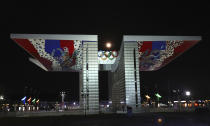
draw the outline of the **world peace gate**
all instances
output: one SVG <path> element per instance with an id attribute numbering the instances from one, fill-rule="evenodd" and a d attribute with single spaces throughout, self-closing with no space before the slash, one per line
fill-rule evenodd
<path id="1" fill-rule="evenodd" d="M 79 72 L 80 102 L 80 108 L 87 108 L 87 112 L 99 113 L 99 77 L 98 75 L 99 71 L 109 71 L 109 96 L 112 103 L 113 110 L 121 110 L 123 106 L 131 106 L 134 112 L 138 112 L 141 107 L 140 86 L 141 88 L 140 79 L 140 71 L 155 71 L 165 66 L 175 58 L 180 55 L 188 49 L 192 47 L 201 40 L 201 36 L 156 36 L 134 35 L 124 35 L 119 51 L 108 51 L 98 50 L 98 35 L 70 35 L 48 34 L 11 34 L 11 39 L 31 55 L 29 60 L 41 68 L 46 71 L 60 71 Z"/>

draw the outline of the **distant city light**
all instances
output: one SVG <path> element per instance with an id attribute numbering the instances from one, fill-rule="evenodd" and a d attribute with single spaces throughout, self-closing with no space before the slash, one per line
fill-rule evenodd
<path id="1" fill-rule="evenodd" d="M 119 102 L 122 104 L 125 102 L 123 101 Z"/>
<path id="2" fill-rule="evenodd" d="M 21 100 L 23 103 L 24 104 L 25 104 L 26 96 L 21 99 Z"/>
<path id="3" fill-rule="evenodd" d="M 0 95 L 0 100 L 4 100 L 4 96 L 2 95 Z"/>
<path id="4" fill-rule="evenodd" d="M 32 101 L 34 104 L 36 101 L 35 97 Z"/>
<path id="5" fill-rule="evenodd" d="M 26 101 L 30 102 L 31 101 L 31 97 Z"/>
<path id="6" fill-rule="evenodd" d="M 187 91 L 185 92 L 186 96 L 190 96 L 191 95 L 190 91 Z"/>
<path id="7" fill-rule="evenodd" d="M 64 101 L 64 97 L 65 99 L 66 92 L 62 92 L 64 91 L 60 92 L 60 94 L 62 98 L 62 104 Z"/>
<path id="8" fill-rule="evenodd" d="M 158 118 L 157 121 L 158 123 L 162 123 L 163 121 L 163 119 L 162 118 Z"/>
<path id="9" fill-rule="evenodd" d="M 35 102 L 38 103 L 39 103 L 39 99 Z"/>
<path id="10" fill-rule="evenodd" d="M 150 99 L 150 96 L 149 95 L 145 95 L 146 98 L 149 99 Z"/>
<path id="11" fill-rule="evenodd" d="M 22 98 L 21 101 L 22 101 L 26 100 L 26 96 Z"/>
<path id="12" fill-rule="evenodd" d="M 162 97 L 160 94 L 156 93 L 155 96 L 159 98 L 163 98 Z"/>
<path id="13" fill-rule="evenodd" d="M 74 105 L 77 103 L 73 102 L 73 106 Z"/>
<path id="14" fill-rule="evenodd" d="M 111 48 L 111 46 L 112 46 L 110 42 L 107 42 L 106 45 L 107 48 Z"/>

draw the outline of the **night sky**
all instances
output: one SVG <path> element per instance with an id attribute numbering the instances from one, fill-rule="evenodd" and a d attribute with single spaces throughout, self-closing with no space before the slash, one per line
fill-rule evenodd
<path id="1" fill-rule="evenodd" d="M 24 88 L 27 86 L 33 93 L 31 95 L 39 96 L 43 100 L 54 101 L 59 99 L 59 91 L 69 89 L 68 98 L 70 100 L 78 100 L 79 86 L 78 73 L 62 72 L 46 72 L 32 63 L 28 61 L 29 54 L 10 39 L 10 33 L 25 33 L 30 34 L 34 33 L 39 34 L 95 34 L 99 35 L 99 40 L 98 44 L 100 50 L 104 50 L 104 45 L 106 41 L 111 41 L 113 45 L 112 50 L 119 50 L 122 39 L 122 35 L 126 34 L 131 35 L 201 35 L 204 39 L 192 48 L 163 68 L 157 71 L 151 72 L 140 72 L 141 79 L 140 79 L 142 87 L 149 89 L 152 89 L 156 86 L 162 93 L 167 92 L 168 88 L 173 89 L 181 88 L 182 89 L 191 91 L 193 97 L 198 98 L 210 98 L 210 64 L 209 60 L 210 56 L 209 31 L 210 27 L 209 23 L 208 14 L 206 14 L 206 10 L 198 10 L 194 8 L 176 8 L 170 9 L 148 8 L 128 8 L 124 9 L 98 8 L 77 8 L 67 7 L 56 9 L 54 7 L 48 6 L 38 8 L 30 7 L 18 7 L 14 5 L 7 8 L 7 9 L 1 12 L 5 13 L 1 17 L 1 58 L 0 93 L 2 92 L 10 99 L 17 100 L 24 96 Z M 107 72 L 100 72 L 100 100 L 107 100 L 108 95 Z"/>

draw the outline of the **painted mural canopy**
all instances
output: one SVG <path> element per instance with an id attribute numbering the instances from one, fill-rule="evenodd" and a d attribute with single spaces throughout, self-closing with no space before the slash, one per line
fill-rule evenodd
<path id="1" fill-rule="evenodd" d="M 140 64 L 139 62 L 140 71 L 150 71 L 157 70 L 164 66 L 174 59 L 175 58 L 180 55 L 185 51 L 197 43 L 200 40 L 188 40 L 184 41 L 180 40 L 175 40 L 171 41 L 171 40 L 169 41 L 138 41 L 139 57 Z"/>
<path id="2" fill-rule="evenodd" d="M 97 35 L 56 35 L 28 34 L 11 34 L 11 37 L 16 43 L 27 51 L 36 60 L 30 59 L 30 61 L 32 61 L 36 64 L 37 64 L 42 68 L 45 70 L 50 71 L 81 71 L 82 69 L 82 46 L 83 42 L 88 41 L 97 41 Z"/>
<path id="3" fill-rule="evenodd" d="M 39 62 L 43 64 L 48 70 L 53 71 L 66 71 L 77 70 L 81 70 L 82 63 L 81 59 L 82 55 L 81 46 L 81 41 L 77 40 L 56 40 L 38 39 L 15 39 L 13 40 L 27 51 L 34 57 L 39 60 Z"/>
<path id="4" fill-rule="evenodd" d="M 28 59 L 37 65 L 45 70 L 50 71 L 82 71 L 83 62 L 82 64 L 83 57 L 83 42 L 94 42 L 98 41 L 97 35 L 50 35 L 44 34 L 46 35 L 40 34 L 11 34 L 11 38 L 20 46 L 26 50 L 34 59 Z M 140 71 L 152 71 L 157 70 L 166 65 L 175 58 L 180 55 L 185 51 L 193 46 L 201 40 L 201 36 L 193 36 L 195 37 L 187 36 L 135 36 L 125 35 L 123 37 L 123 41 L 130 41 L 138 43 L 139 61 L 139 65 Z M 120 52 L 114 51 L 98 51 L 98 64 L 116 64 L 117 59 L 121 59 L 118 55 L 122 50 L 118 51 Z"/>

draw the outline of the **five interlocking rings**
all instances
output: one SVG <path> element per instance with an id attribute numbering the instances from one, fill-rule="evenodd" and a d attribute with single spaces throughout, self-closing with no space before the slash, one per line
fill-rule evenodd
<path id="1" fill-rule="evenodd" d="M 118 56 L 118 52 L 116 51 L 99 51 L 98 53 L 98 57 L 102 59 L 103 60 L 107 60 L 107 58 L 110 60 L 112 60 Z"/>

